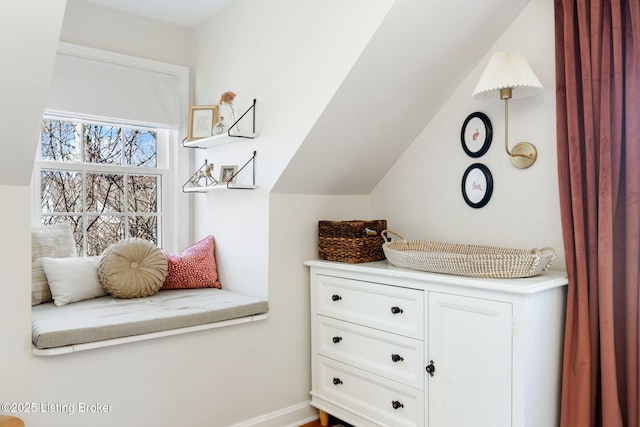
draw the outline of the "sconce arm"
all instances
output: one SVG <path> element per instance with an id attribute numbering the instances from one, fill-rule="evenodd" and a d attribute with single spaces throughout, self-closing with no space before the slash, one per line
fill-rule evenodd
<path id="1" fill-rule="evenodd" d="M 508 103 L 510 97 L 502 97 L 505 103 L 505 151 L 510 157 L 513 164 L 517 167 L 522 169 L 530 167 L 537 159 L 537 150 L 534 145 L 528 142 L 521 142 L 515 145 L 513 150 L 509 150 L 508 139 Z"/>

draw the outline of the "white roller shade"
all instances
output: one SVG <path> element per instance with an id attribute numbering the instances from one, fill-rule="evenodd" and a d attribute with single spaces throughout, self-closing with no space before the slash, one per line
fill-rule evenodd
<path id="1" fill-rule="evenodd" d="M 185 86 L 188 73 L 187 68 L 68 44 L 62 44 L 56 56 L 52 82 L 47 104 L 48 110 L 111 118 L 137 122 L 150 123 L 178 128 L 183 123 Z"/>

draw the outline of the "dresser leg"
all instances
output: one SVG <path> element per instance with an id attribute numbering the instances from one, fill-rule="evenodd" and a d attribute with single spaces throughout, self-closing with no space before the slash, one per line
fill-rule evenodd
<path id="1" fill-rule="evenodd" d="M 320 410 L 319 412 L 320 418 L 320 422 L 322 427 L 328 427 L 329 421 L 329 415 L 327 412 Z"/>

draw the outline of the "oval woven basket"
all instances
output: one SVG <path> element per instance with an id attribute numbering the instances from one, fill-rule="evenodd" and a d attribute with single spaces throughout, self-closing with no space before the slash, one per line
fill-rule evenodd
<path id="1" fill-rule="evenodd" d="M 417 240 L 406 241 L 397 233 L 386 230 L 381 233 L 386 240 L 391 232 L 402 240 L 389 241 L 383 244 L 383 250 L 388 261 L 395 266 L 423 271 L 483 278 L 519 278 L 535 276 L 548 269 L 556 255 L 555 249 L 549 247 L 528 250 L 469 244 L 457 244 Z"/>

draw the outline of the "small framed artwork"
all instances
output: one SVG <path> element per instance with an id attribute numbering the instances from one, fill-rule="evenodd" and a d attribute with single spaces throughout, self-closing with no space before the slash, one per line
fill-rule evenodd
<path id="1" fill-rule="evenodd" d="M 234 184 L 236 179 L 235 175 L 236 175 L 238 169 L 238 165 L 223 165 L 222 167 L 221 165 L 220 178 L 220 182 L 223 183 L 229 183 Z"/>
<path id="2" fill-rule="evenodd" d="M 493 188 L 493 179 L 490 171 L 484 164 L 476 163 L 468 167 L 464 173 L 461 184 L 462 195 L 466 203 L 473 208 L 481 208 L 487 204 L 492 196 Z"/>
<path id="3" fill-rule="evenodd" d="M 475 158 L 480 157 L 486 153 L 490 147 L 492 140 L 492 126 L 488 116 L 480 112 L 474 112 L 467 117 L 464 122 L 461 131 L 461 141 L 463 149 L 468 156 Z"/>
<path id="4" fill-rule="evenodd" d="M 190 106 L 188 129 L 188 140 L 190 141 L 212 136 L 213 127 L 218 121 L 218 105 L 209 105 L 207 106 Z"/>

